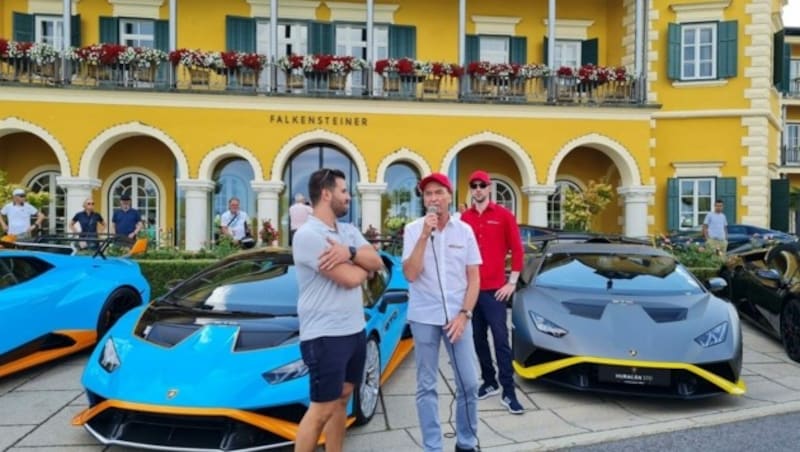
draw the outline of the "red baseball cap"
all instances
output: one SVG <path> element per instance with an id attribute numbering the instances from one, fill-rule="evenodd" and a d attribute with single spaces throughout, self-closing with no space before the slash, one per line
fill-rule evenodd
<path id="1" fill-rule="evenodd" d="M 468 182 L 470 183 L 474 181 L 481 181 L 487 184 L 487 185 L 492 183 L 489 176 L 487 172 L 481 170 L 477 170 L 473 172 L 469 178 Z"/>
<path id="2" fill-rule="evenodd" d="M 439 173 L 432 173 L 420 181 L 418 186 L 420 191 L 424 191 L 427 184 L 431 182 L 436 182 L 445 187 L 448 192 L 452 194 L 452 185 L 449 179 L 445 174 Z"/>

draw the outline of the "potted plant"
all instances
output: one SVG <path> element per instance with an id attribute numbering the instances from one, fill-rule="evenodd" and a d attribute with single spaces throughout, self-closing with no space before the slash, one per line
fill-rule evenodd
<path id="1" fill-rule="evenodd" d="M 271 222 L 271 218 L 263 221 L 261 230 L 260 230 L 259 234 L 263 244 L 266 246 L 278 246 L 278 242 L 280 235 L 278 229 L 273 226 Z"/>

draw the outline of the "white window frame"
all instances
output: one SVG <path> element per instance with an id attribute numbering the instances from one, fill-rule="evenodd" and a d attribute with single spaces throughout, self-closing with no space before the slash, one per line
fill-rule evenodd
<path id="1" fill-rule="evenodd" d="M 155 48 L 155 24 L 153 20 L 147 19 L 119 19 L 119 44 L 130 45 L 138 47 L 144 47 Z M 147 34 L 141 33 L 141 26 L 148 23 L 152 25 L 153 30 L 153 34 Z M 133 24 L 139 31 L 138 33 L 127 33 L 125 30 L 127 24 Z M 127 42 L 131 40 L 131 44 Z"/>
<path id="2" fill-rule="evenodd" d="M 557 69 L 563 66 L 576 68 L 581 66 L 582 56 L 582 41 L 578 40 L 570 40 L 556 39 L 554 46 L 554 68 Z M 565 58 L 566 51 L 571 51 L 575 56 L 574 60 Z"/>
<path id="3" fill-rule="evenodd" d="M 548 227 L 558 229 L 564 229 L 565 224 L 564 215 L 564 207 L 566 188 L 572 189 L 578 192 L 582 192 L 582 188 L 575 182 L 568 180 L 556 180 L 556 191 L 552 194 L 548 196 L 547 209 L 547 217 Z M 558 223 L 555 222 L 556 213 L 558 216 Z"/>
<path id="4" fill-rule="evenodd" d="M 498 36 L 480 36 L 479 41 L 479 61 L 484 61 L 495 64 L 507 64 L 510 60 L 510 40 L 508 37 Z"/>
<path id="5" fill-rule="evenodd" d="M 63 17 L 43 15 L 35 15 L 35 42 L 49 44 L 57 49 L 61 48 L 63 40 Z M 53 31 L 53 36 L 45 36 L 44 29 L 46 23 L 50 23 Z"/>
<path id="6" fill-rule="evenodd" d="M 517 197 L 513 186 L 509 183 L 500 179 L 492 178 L 491 201 L 504 207 L 515 215 L 517 212 Z M 498 200 L 498 194 L 502 188 L 503 193 L 508 195 L 509 199 L 502 199 Z"/>
<path id="7" fill-rule="evenodd" d="M 350 56 L 366 59 L 367 55 L 366 30 L 366 25 L 352 24 L 336 24 L 335 29 L 335 54 L 339 56 Z M 388 26 L 380 25 L 375 25 L 373 29 L 373 47 L 376 60 L 388 58 L 389 48 L 388 36 L 389 32 Z M 346 92 L 351 93 L 353 86 L 360 87 L 365 87 L 366 83 L 361 72 L 354 72 L 347 78 Z M 381 77 L 374 77 L 373 90 L 376 93 L 383 93 Z M 360 34 L 361 37 L 353 39 L 353 34 Z"/>
<path id="8" fill-rule="evenodd" d="M 800 164 L 800 140 L 800 123 L 787 123 L 784 132 L 784 141 L 785 149 L 784 162 L 787 164 Z"/>
<path id="9" fill-rule="evenodd" d="M 711 177 L 705 178 L 680 178 L 678 181 L 678 198 L 679 210 L 678 214 L 679 230 L 693 230 L 702 226 L 705 216 L 713 211 L 714 202 L 716 198 L 716 178 Z M 684 185 L 687 181 L 693 183 L 693 194 L 688 196 L 692 196 L 692 206 L 691 217 L 691 224 L 684 224 L 683 218 L 685 213 L 683 209 Z M 700 211 L 698 205 L 698 201 L 701 196 L 707 196 L 709 199 L 709 210 L 705 211 Z M 710 195 L 699 195 L 699 187 L 701 183 L 710 183 Z"/>
<path id="10" fill-rule="evenodd" d="M 277 54 L 273 61 L 271 51 L 271 41 L 270 24 L 269 20 L 258 20 L 256 23 L 256 52 L 267 56 L 269 60 L 276 62 L 280 58 L 291 54 L 302 55 L 306 55 L 308 51 L 308 27 L 306 23 L 292 22 L 278 23 L 278 45 Z M 271 79 L 271 70 L 262 70 L 259 82 L 259 86 L 269 86 Z M 277 70 L 277 86 L 280 88 L 286 87 L 286 74 L 281 70 Z"/>
<path id="11" fill-rule="evenodd" d="M 149 176 L 140 172 L 131 172 L 118 175 L 109 187 L 107 209 L 106 216 L 107 223 L 109 226 L 113 218 L 113 212 L 120 207 L 120 196 L 123 192 L 129 194 L 131 198 L 131 207 L 138 210 L 142 218 L 144 230 L 147 230 L 149 221 L 152 220 L 156 231 L 160 229 L 162 224 L 161 211 L 162 196 L 160 192 L 159 187 L 155 180 Z M 147 191 L 148 184 L 153 191 L 154 195 L 148 195 L 140 196 L 141 191 Z M 140 205 L 140 201 L 145 203 L 145 209 Z M 150 212 L 154 212 L 155 218 L 151 218 Z M 160 240 L 156 232 L 156 241 Z M 124 182 L 130 185 L 123 185 Z M 122 185 L 122 189 L 118 189 Z"/>
<path id="12" fill-rule="evenodd" d="M 39 173 L 30 179 L 27 185 L 35 192 L 46 191 L 50 194 L 48 204 L 42 207 L 41 211 L 47 217 L 45 220 L 45 232 L 48 234 L 58 234 L 66 232 L 67 217 L 66 206 L 66 190 L 57 184 L 56 179 L 62 174 L 56 170 L 47 170 Z M 60 211 L 64 213 L 61 217 L 55 214 Z"/>
<path id="13" fill-rule="evenodd" d="M 716 79 L 718 70 L 717 51 L 717 35 L 718 31 L 716 23 L 699 23 L 695 24 L 681 24 L 681 49 L 680 54 L 681 76 L 681 80 L 703 80 Z M 701 60 L 701 47 L 709 45 L 705 43 L 700 42 L 701 33 L 706 30 L 711 30 L 711 56 L 710 60 Z M 711 75 L 702 75 L 700 69 L 702 64 L 710 61 L 711 65 Z M 694 57 L 689 62 L 685 54 L 688 48 L 694 48 Z M 686 31 L 694 31 L 694 42 L 686 42 Z M 690 74 L 686 69 L 686 63 L 693 63 L 694 71 Z"/>

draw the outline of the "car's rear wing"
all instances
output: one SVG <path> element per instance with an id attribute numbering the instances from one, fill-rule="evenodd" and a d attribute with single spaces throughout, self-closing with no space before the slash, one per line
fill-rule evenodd
<path id="1" fill-rule="evenodd" d="M 73 255 L 84 249 L 91 252 L 93 257 L 106 258 L 106 252 L 111 245 L 119 245 L 130 248 L 124 257 L 142 253 L 147 249 L 147 239 L 143 238 L 133 240 L 126 237 L 113 234 L 96 234 L 96 236 L 87 237 L 81 233 L 67 233 L 59 235 L 43 235 L 30 238 L 18 239 L 11 234 L 0 238 L 0 248 L 48 252 L 60 254 Z"/>
<path id="2" fill-rule="evenodd" d="M 526 228 L 535 230 L 535 233 L 526 235 L 523 239 L 524 251 L 528 254 L 539 254 L 543 252 L 549 243 L 602 243 L 625 244 L 653 245 L 652 241 L 648 238 L 631 237 L 618 234 L 609 234 L 575 231 L 566 231 L 544 228 L 539 228 L 526 226 Z"/>

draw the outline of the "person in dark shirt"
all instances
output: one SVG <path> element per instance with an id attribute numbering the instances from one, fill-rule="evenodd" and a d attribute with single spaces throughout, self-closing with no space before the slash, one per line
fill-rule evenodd
<path id="1" fill-rule="evenodd" d="M 140 214 L 138 210 L 131 207 L 131 197 L 127 194 L 123 194 L 120 198 L 120 208 L 114 211 L 112 219 L 112 232 L 117 235 L 126 237 L 129 239 L 135 239 L 143 226 Z"/>
<path id="2" fill-rule="evenodd" d="M 80 233 L 80 238 L 90 238 L 97 237 L 98 232 L 100 233 L 105 232 L 105 224 L 101 215 L 94 211 L 94 202 L 91 198 L 87 198 L 83 204 L 84 209 L 73 216 L 70 226 L 70 230 L 75 233 Z"/>

